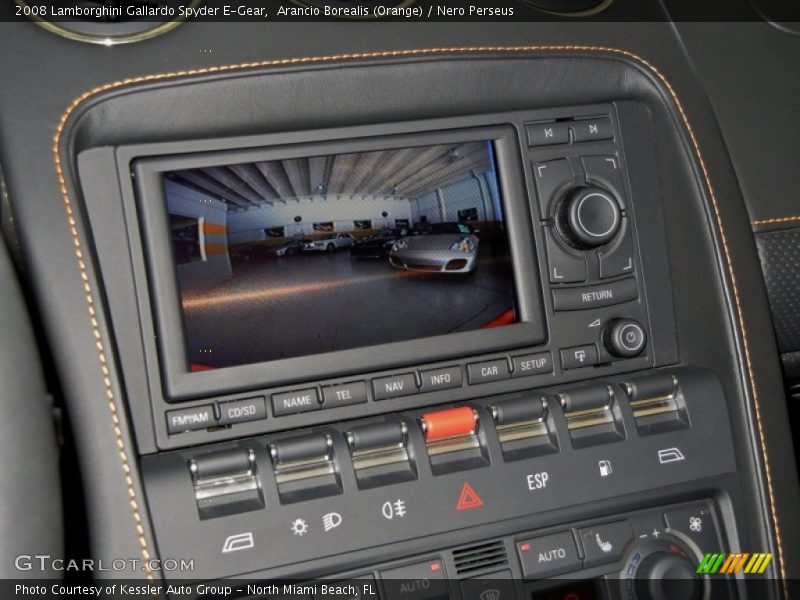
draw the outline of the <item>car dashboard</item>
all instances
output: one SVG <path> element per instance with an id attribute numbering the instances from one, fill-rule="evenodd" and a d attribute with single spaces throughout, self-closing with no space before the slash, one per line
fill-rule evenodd
<path id="1" fill-rule="evenodd" d="M 798 38 L 765 22 L 692 22 L 667 3 L 640 6 L 660 18 L 623 22 L 620 0 L 605 15 L 523 21 L 353 22 L 324 19 L 262 23 L 191 21 L 137 43 L 97 45 L 66 39 L 31 22 L 2 23 L 0 137 L 3 306 L 0 371 L 7 382 L 2 473 L 17 482 L 7 501 L 17 517 L 3 521 L 4 578 L 56 581 L 127 580 L 168 597 L 459 599 L 787 598 L 798 571 L 798 483 L 790 420 L 798 360 L 796 282 L 798 143 L 785 119 L 796 112 Z M 110 568 L 77 573 L 18 557 L 90 558 Z M 22 460 L 34 474 L 26 480 L 16 468 Z"/>

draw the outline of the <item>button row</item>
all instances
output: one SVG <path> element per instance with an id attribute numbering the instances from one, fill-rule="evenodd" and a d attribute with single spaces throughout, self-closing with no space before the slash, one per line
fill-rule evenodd
<path id="1" fill-rule="evenodd" d="M 613 131 L 610 118 L 605 117 L 567 121 L 534 123 L 525 125 L 529 145 L 534 147 L 569 143 L 571 130 L 573 141 L 578 142 L 613 139 Z"/>
<path id="2" fill-rule="evenodd" d="M 582 551 L 582 558 L 572 530 L 517 541 L 517 549 L 525 579 L 541 579 L 614 562 L 621 560 L 623 548 L 634 538 L 632 526 L 626 521 L 619 521 L 579 529 L 575 532 Z"/>
<path id="3" fill-rule="evenodd" d="M 266 404 L 263 396 L 217 403 L 219 418 L 216 414 L 214 404 L 210 404 L 167 412 L 167 426 L 169 434 L 173 434 L 209 428 L 265 419 L 267 418 Z"/>

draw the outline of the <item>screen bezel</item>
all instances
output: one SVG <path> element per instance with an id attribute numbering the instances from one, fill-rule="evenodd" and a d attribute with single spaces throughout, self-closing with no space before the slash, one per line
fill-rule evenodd
<path id="1" fill-rule="evenodd" d="M 143 237 L 165 399 L 170 402 L 228 392 L 279 386 L 487 353 L 539 345 L 546 341 L 546 323 L 530 208 L 516 130 L 511 124 L 463 129 L 293 143 L 284 136 L 276 144 L 249 149 L 225 150 L 136 159 L 131 166 L 136 179 L 136 199 Z M 168 226 L 168 213 L 163 183 L 164 174 L 170 171 L 209 166 L 464 142 L 490 141 L 494 143 L 494 156 L 511 254 L 518 322 L 494 329 L 469 331 L 331 352 L 228 367 L 198 372 L 189 371 L 179 290 Z"/>

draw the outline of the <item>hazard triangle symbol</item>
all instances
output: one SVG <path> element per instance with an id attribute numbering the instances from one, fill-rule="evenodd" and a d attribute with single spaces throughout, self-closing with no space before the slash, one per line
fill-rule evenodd
<path id="1" fill-rule="evenodd" d="M 469 484 L 465 482 L 462 488 L 456 510 L 460 511 L 483 507 L 484 504 L 482 500 L 479 496 Z"/>

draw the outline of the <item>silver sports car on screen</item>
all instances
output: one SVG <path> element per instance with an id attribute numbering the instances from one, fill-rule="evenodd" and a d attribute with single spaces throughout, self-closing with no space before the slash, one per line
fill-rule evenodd
<path id="1" fill-rule="evenodd" d="M 449 273 L 469 273 L 476 268 L 479 239 L 466 225 L 453 222 L 432 224 L 427 230 L 419 235 L 402 238 L 395 243 L 389 254 L 390 263 L 397 268 L 413 271 Z"/>

